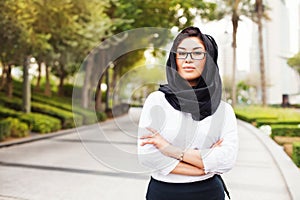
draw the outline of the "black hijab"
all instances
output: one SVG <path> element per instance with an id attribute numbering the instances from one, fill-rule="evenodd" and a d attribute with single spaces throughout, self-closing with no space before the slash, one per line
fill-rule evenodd
<path id="1" fill-rule="evenodd" d="M 191 113 L 194 120 L 199 121 L 213 114 L 217 109 L 220 103 L 222 94 L 222 85 L 217 64 L 218 52 L 218 47 L 213 37 L 201 33 L 198 27 L 188 27 L 180 32 L 178 36 L 175 38 L 166 66 L 166 71 L 168 84 L 160 86 L 159 91 L 162 91 L 165 95 L 166 99 L 174 109 L 187 113 Z M 183 39 L 187 38 L 190 37 L 198 37 L 204 44 L 207 53 L 205 66 L 196 86 L 192 86 L 183 78 L 177 73 L 176 54 L 177 48 Z"/>

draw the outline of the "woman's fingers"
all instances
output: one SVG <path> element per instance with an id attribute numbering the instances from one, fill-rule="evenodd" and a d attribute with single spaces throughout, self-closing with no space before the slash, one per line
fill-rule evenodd
<path id="1" fill-rule="evenodd" d="M 140 145 L 143 146 L 147 144 L 155 144 L 154 140 L 150 139 L 146 139 L 148 140 L 143 140 Z"/>
<path id="2" fill-rule="evenodd" d="M 212 148 L 216 147 L 221 146 L 222 142 L 223 142 L 223 138 L 220 139 L 210 147 Z"/>
<path id="3" fill-rule="evenodd" d="M 152 128 L 148 127 L 146 129 L 150 131 L 152 134 L 150 134 L 144 135 L 139 138 L 143 139 L 152 138 L 156 136 L 156 135 L 160 133 L 156 132 L 158 131 Z"/>

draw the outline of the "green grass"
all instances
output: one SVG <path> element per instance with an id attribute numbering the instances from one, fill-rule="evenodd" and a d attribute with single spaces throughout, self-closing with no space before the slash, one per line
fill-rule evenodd
<path id="1" fill-rule="evenodd" d="M 269 107 L 249 106 L 238 106 L 234 109 L 236 114 L 236 115 L 239 119 L 252 123 L 257 126 L 265 125 L 278 124 L 293 124 L 295 125 L 300 124 L 300 111 L 290 108 L 281 108 Z"/>

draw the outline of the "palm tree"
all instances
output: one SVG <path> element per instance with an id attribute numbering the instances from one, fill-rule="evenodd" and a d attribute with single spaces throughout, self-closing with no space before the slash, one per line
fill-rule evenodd
<path id="1" fill-rule="evenodd" d="M 232 40 L 233 55 L 232 76 L 231 85 L 232 83 L 232 89 L 231 93 L 232 99 L 232 106 L 234 107 L 236 104 L 236 57 L 237 39 L 238 24 L 240 20 L 240 16 L 251 16 L 251 0 L 225 0 L 223 1 L 225 8 L 223 9 L 222 7 L 222 11 L 219 11 L 219 16 L 222 17 L 225 15 L 231 15 L 231 20 L 233 29 Z"/>
<path id="2" fill-rule="evenodd" d="M 258 41 L 259 45 L 260 61 L 260 72 L 261 76 L 260 77 L 261 81 L 262 99 L 262 105 L 265 106 L 266 106 L 267 101 L 266 90 L 266 83 L 265 72 L 264 55 L 262 30 L 263 29 L 262 22 L 263 14 L 264 10 L 263 5 L 263 0 L 256 0 L 256 12 L 257 16 L 258 32 L 259 36 Z"/>
<path id="3" fill-rule="evenodd" d="M 265 73 L 263 43 L 262 31 L 263 27 L 262 23 L 262 19 L 270 19 L 265 12 L 262 0 L 256 0 L 255 2 L 251 0 L 222 0 L 223 4 L 217 4 L 220 5 L 225 5 L 225 8 L 221 6 L 223 11 L 219 11 L 219 16 L 222 17 L 225 15 L 231 15 L 232 26 L 233 28 L 232 41 L 233 55 L 232 78 L 231 82 L 232 84 L 232 106 L 234 107 L 236 103 L 236 50 L 237 44 L 236 39 L 238 28 L 238 24 L 241 19 L 240 17 L 243 16 L 250 18 L 254 22 L 258 24 L 259 35 L 259 39 L 260 65 L 261 80 L 262 96 L 262 105 L 266 105 L 267 100 L 266 99 L 266 82 Z M 252 11 L 255 6 L 255 12 Z"/>

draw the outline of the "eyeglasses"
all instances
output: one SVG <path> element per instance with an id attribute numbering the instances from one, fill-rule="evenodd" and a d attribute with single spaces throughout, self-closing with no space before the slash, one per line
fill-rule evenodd
<path id="1" fill-rule="evenodd" d="M 205 58 L 206 52 L 197 51 L 193 52 L 192 52 L 178 51 L 180 52 L 176 52 L 177 58 L 178 59 L 186 59 L 190 53 L 191 58 L 194 60 L 201 60 Z"/>

